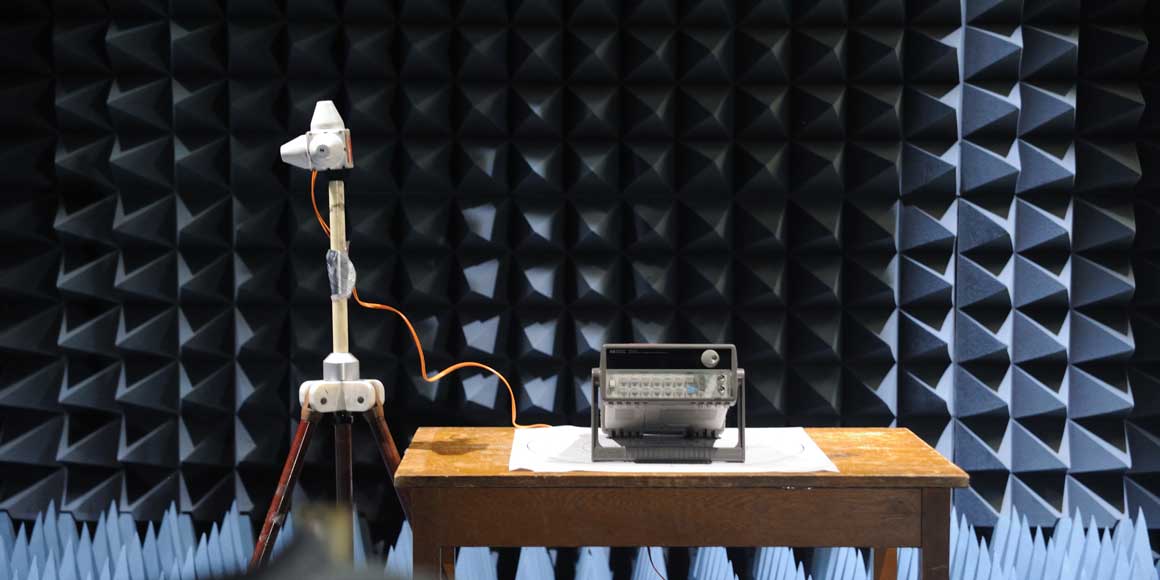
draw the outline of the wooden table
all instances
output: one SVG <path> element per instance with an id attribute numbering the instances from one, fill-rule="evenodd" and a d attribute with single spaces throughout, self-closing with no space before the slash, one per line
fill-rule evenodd
<path id="1" fill-rule="evenodd" d="M 455 546 L 556 546 L 786 546 L 803 547 L 848 546 L 875 547 L 875 570 L 888 578 L 896 551 L 881 549 L 904 546 L 922 547 L 922 580 L 946 580 L 948 575 L 951 488 L 967 486 L 969 476 L 905 428 L 811 428 L 806 431 L 841 471 L 837 473 L 780 474 L 772 473 L 716 474 L 564 473 L 508 472 L 513 429 L 431 427 L 418 430 L 396 474 L 395 484 L 405 499 L 413 533 L 415 578 L 453 577 Z"/>

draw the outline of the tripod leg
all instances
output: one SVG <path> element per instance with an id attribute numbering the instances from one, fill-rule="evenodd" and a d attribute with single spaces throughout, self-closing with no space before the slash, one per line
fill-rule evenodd
<path id="1" fill-rule="evenodd" d="M 401 461 L 401 458 L 386 421 L 383 408 L 381 403 L 377 404 L 363 415 L 370 425 L 378 444 L 380 453 L 392 480 Z"/>
<path id="2" fill-rule="evenodd" d="M 336 414 L 334 423 L 335 433 L 336 491 L 336 503 L 349 509 L 352 504 L 353 489 L 352 458 L 352 425 L 353 419 L 349 413 L 344 412 Z"/>
<path id="3" fill-rule="evenodd" d="M 290 496 L 296 483 L 315 428 L 321 416 L 307 407 L 303 409 L 302 416 L 283 467 L 280 478 L 255 546 L 249 566 L 249 570 L 254 570 L 268 561 L 290 506 Z"/>

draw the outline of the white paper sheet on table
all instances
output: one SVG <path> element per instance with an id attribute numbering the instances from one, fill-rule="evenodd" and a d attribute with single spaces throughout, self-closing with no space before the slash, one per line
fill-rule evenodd
<path id="1" fill-rule="evenodd" d="M 838 472 L 837 468 L 801 427 L 777 428 L 747 428 L 746 433 L 746 461 L 742 463 L 717 462 L 709 464 L 680 464 L 617 462 L 591 462 L 591 431 L 589 427 L 558 426 L 546 428 L 516 430 L 509 462 L 509 471 L 528 470 L 536 472 L 561 472 L 584 471 L 618 472 L 689 473 L 798 473 L 822 471 Z M 717 446 L 726 447 L 735 445 L 738 432 L 730 427 L 717 442 Z M 601 438 L 602 445 L 614 444 L 609 439 Z"/>

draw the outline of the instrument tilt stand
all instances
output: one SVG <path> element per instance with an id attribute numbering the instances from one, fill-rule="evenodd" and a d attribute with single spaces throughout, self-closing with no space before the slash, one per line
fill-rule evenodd
<path id="1" fill-rule="evenodd" d="M 370 426 L 392 481 L 401 458 L 384 416 L 384 387 L 379 380 L 360 378 L 358 360 L 349 352 L 347 300 L 350 290 L 334 280 L 347 274 L 346 268 L 351 268 L 347 253 L 344 183 L 338 180 L 329 182 L 330 250 L 327 263 L 331 266 L 332 304 L 332 352 L 323 362 L 323 379 L 304 382 L 299 389 L 301 417 L 268 511 L 265 517 L 249 566 L 253 570 L 267 562 L 290 509 L 290 497 L 298 481 L 304 459 L 315 432 L 325 416 L 331 418 L 335 431 L 336 500 L 339 506 L 351 508 L 353 491 L 351 430 L 354 414 L 362 415 Z M 353 285 L 353 271 L 350 280 Z"/>

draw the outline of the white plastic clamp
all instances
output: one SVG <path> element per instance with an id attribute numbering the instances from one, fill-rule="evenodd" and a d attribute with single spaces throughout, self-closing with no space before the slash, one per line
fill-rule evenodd
<path id="1" fill-rule="evenodd" d="M 325 379 L 306 381 L 299 387 L 299 403 L 305 405 L 309 404 L 315 411 L 322 413 L 349 412 L 364 412 L 373 408 L 377 402 L 382 402 L 385 397 L 385 390 L 380 380 L 368 379 L 352 381 L 334 381 Z"/>
<path id="2" fill-rule="evenodd" d="M 379 380 L 359 378 L 359 362 L 351 353 L 331 353 L 323 362 L 323 379 L 306 381 L 299 388 L 299 403 L 304 406 L 308 404 L 316 411 L 322 413 L 347 412 L 364 412 L 373 408 L 376 402 L 385 402 L 385 389 Z"/>

